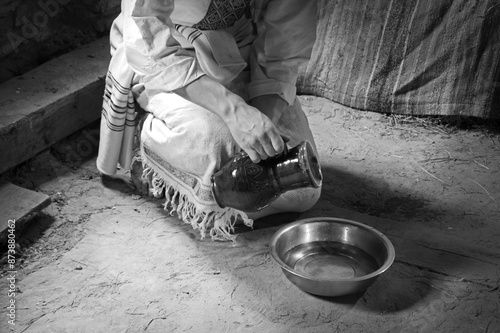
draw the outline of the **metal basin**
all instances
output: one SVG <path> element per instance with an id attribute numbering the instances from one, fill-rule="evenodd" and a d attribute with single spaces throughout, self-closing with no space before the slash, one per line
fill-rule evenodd
<path id="1" fill-rule="evenodd" d="M 286 277 L 299 288 L 309 293 L 324 296 L 340 296 L 364 291 L 384 272 L 392 265 L 395 257 L 394 247 L 387 237 L 377 230 L 364 224 L 349 220 L 337 218 L 320 217 L 300 220 L 282 227 L 273 236 L 270 242 L 271 255 L 281 267 Z"/>

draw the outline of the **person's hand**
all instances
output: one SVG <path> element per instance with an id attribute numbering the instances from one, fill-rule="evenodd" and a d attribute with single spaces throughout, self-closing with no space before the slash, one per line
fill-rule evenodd
<path id="1" fill-rule="evenodd" d="M 282 152 L 285 144 L 280 134 L 269 117 L 255 108 L 245 103 L 241 103 L 235 110 L 225 121 L 233 137 L 238 144 L 249 156 L 255 164 L 270 157 L 272 157 Z"/>

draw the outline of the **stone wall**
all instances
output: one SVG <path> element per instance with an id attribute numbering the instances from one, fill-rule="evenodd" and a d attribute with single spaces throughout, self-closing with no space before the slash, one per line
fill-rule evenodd
<path id="1" fill-rule="evenodd" d="M 15 76 L 20 75 L 54 57 L 106 35 L 113 20 L 120 11 L 120 0 L 0 0 L 0 82 L 3 82 Z"/>

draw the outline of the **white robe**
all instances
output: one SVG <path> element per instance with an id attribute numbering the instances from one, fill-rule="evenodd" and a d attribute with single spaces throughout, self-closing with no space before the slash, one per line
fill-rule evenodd
<path id="1" fill-rule="evenodd" d="M 277 125 L 278 131 L 291 138 L 289 145 L 293 146 L 304 140 L 314 141 L 305 116 L 296 97 L 297 68 L 309 59 L 315 39 L 316 1 L 292 0 L 245 1 L 209 0 L 156 1 L 152 0 L 122 0 L 122 14 L 115 20 L 111 34 L 112 58 L 108 74 L 101 126 L 101 140 L 97 163 L 98 169 L 105 174 L 114 175 L 118 163 L 124 168 L 129 168 L 132 157 L 135 109 L 136 101 L 147 113 L 140 136 L 140 151 L 146 174 L 153 174 L 154 192 L 166 190 L 167 196 L 165 207 L 172 213 L 177 213 L 181 219 L 199 229 L 203 238 L 208 231 L 213 239 L 230 239 L 235 221 L 239 218 L 249 226 L 252 222 L 245 213 L 229 208 L 219 208 L 212 195 L 210 177 L 235 153 L 240 150 L 222 120 L 216 115 L 171 92 L 185 86 L 204 75 L 208 75 L 248 101 L 260 95 L 277 94 L 289 104 Z M 305 189 L 303 201 L 317 200 L 319 190 Z M 213 30 L 201 30 L 196 27 L 209 27 Z M 303 207 L 311 206 L 306 202 Z"/>

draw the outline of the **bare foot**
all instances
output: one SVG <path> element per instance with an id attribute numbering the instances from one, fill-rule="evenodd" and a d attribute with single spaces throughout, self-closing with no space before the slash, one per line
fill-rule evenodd
<path id="1" fill-rule="evenodd" d="M 145 179 L 142 177 L 143 173 L 143 169 L 142 162 L 138 160 L 134 160 L 132 163 L 130 172 L 131 178 L 131 180 L 136 189 L 137 190 L 144 196 L 149 196 L 150 192 L 149 191 L 149 182 Z"/>
<path id="2" fill-rule="evenodd" d="M 132 162 L 130 173 L 131 175 L 131 180 L 136 189 L 144 196 L 159 198 L 164 198 L 164 191 L 155 195 L 152 190 L 153 190 L 152 181 L 152 174 L 147 178 L 143 178 L 143 170 L 142 161 L 136 160 Z"/>

